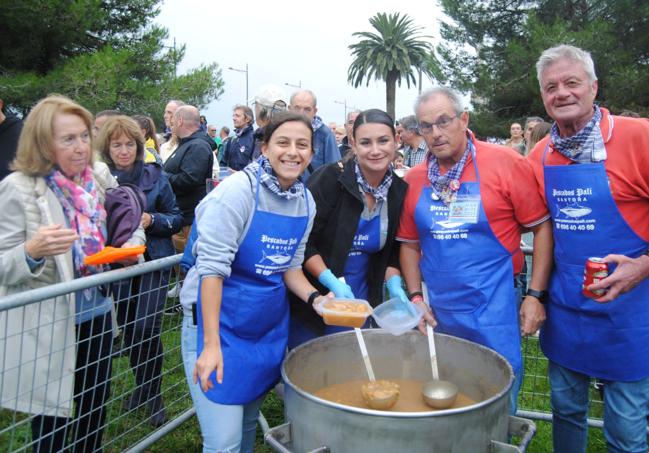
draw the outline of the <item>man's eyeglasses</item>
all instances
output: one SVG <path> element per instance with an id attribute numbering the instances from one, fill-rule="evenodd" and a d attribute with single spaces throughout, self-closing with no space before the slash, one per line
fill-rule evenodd
<path id="1" fill-rule="evenodd" d="M 452 117 L 443 116 L 433 123 L 421 122 L 418 123 L 417 127 L 421 135 L 430 134 L 432 131 L 434 126 L 438 126 L 438 129 L 443 130 L 449 127 L 453 120 L 457 118 L 457 115 Z"/>

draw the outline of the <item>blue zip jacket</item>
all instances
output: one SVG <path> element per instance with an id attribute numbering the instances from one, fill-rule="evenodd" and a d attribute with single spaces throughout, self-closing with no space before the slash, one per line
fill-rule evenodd
<path id="1" fill-rule="evenodd" d="M 153 260 L 176 254 L 170 237 L 180 231 L 183 220 L 183 215 L 176 203 L 176 199 L 166 174 L 157 163 L 144 164 L 143 172 L 139 185 L 146 195 L 147 201 L 146 211 L 153 216 L 153 224 L 146 231 L 147 259 Z"/>
<path id="2" fill-rule="evenodd" d="M 250 125 L 245 128 L 241 134 L 230 139 L 226 142 L 222 160 L 222 164 L 237 171 L 241 170 L 247 166 L 251 161 L 255 143 L 253 127 L 254 126 Z"/>
<path id="3" fill-rule="evenodd" d="M 314 153 L 312 161 L 305 171 L 302 177 L 303 181 L 306 182 L 311 174 L 322 165 L 336 162 L 341 159 L 341 156 L 334 136 L 328 127 L 322 125 L 317 129 L 315 131 L 313 137 L 314 149 Z"/>

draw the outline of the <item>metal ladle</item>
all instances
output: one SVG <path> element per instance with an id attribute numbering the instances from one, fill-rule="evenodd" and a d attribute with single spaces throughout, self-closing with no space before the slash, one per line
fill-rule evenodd
<path id="1" fill-rule="evenodd" d="M 388 381 L 376 381 L 372 366 L 369 357 L 360 327 L 355 327 L 354 330 L 361 352 L 368 376 L 370 382 L 363 385 L 361 389 L 362 396 L 364 400 L 372 409 L 381 410 L 387 410 L 394 406 L 399 396 L 399 392 L 398 387 Z M 379 396 L 375 390 L 375 384 L 385 384 Z M 338 280 L 346 284 L 344 277 L 339 277 Z M 366 384 L 373 384 L 369 386 Z"/>
<path id="2" fill-rule="evenodd" d="M 363 398 L 368 405 L 373 409 L 382 410 L 387 410 L 394 406 L 399 396 L 398 386 L 390 385 L 389 381 L 376 381 L 375 377 L 366 347 L 360 328 L 354 328 L 366 369 L 370 382 L 363 385 L 361 390 Z M 379 384 L 377 388 L 383 391 L 377 392 L 376 384 Z M 380 388 L 382 383 L 383 389 Z"/>
<path id="3" fill-rule="evenodd" d="M 434 409 L 446 409 L 453 405 L 457 397 L 459 389 L 454 383 L 448 381 L 440 380 L 438 371 L 437 358 L 434 337 L 433 328 L 426 322 L 427 335 L 433 380 L 426 382 L 422 387 L 422 395 L 425 402 Z M 424 301 L 428 305 L 428 294 L 426 286 L 422 281 L 422 290 Z"/>

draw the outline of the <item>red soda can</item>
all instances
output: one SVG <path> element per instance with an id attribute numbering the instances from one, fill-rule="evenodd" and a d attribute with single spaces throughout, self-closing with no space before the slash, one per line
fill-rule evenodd
<path id="1" fill-rule="evenodd" d="M 586 288 L 592 284 L 597 283 L 609 275 L 609 270 L 608 263 L 604 262 L 602 258 L 596 257 L 590 257 L 586 262 L 584 270 L 582 286 L 582 294 L 587 297 L 592 298 L 598 298 L 604 295 L 607 290 L 602 289 L 591 291 Z"/>

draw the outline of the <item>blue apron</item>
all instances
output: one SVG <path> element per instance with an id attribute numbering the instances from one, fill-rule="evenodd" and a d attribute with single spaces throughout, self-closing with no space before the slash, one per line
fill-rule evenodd
<path id="1" fill-rule="evenodd" d="M 640 256 L 649 245 L 632 230 L 621 215 L 611 194 L 604 163 L 546 166 L 545 161 L 548 145 L 543 156 L 545 192 L 547 202 L 553 221 L 555 269 L 551 277 L 549 289 L 550 300 L 547 306 L 547 319 L 541 331 L 540 344 L 547 357 L 562 366 L 593 377 L 617 381 L 635 381 L 649 376 L 649 279 L 645 279 L 636 288 L 608 303 L 599 303 L 582 295 L 581 288 L 585 263 L 589 257 L 603 257 L 611 253 L 624 255 L 634 258 Z"/>
<path id="2" fill-rule="evenodd" d="M 257 179 L 254 212 L 249 229 L 235 256 L 231 269 L 231 277 L 224 279 L 220 317 L 220 337 L 224 368 L 222 385 L 217 383 L 215 371 L 209 376 L 215 386 L 204 394 L 208 399 L 221 404 L 245 404 L 255 400 L 268 391 L 280 379 L 280 368 L 287 344 L 289 328 L 289 309 L 283 277 L 308 226 L 309 210 L 306 189 L 304 194 L 307 210 L 307 217 L 291 217 L 258 210 L 260 183 L 258 174 Z M 197 357 L 203 351 L 203 327 L 200 288 L 199 284 L 197 315 L 198 313 Z"/>
<path id="3" fill-rule="evenodd" d="M 379 214 L 369 220 L 360 218 L 355 236 L 354 235 L 353 243 L 346 262 L 343 273 L 346 282 L 351 288 L 356 298 L 367 300 L 369 295 L 368 283 L 367 279 L 368 275 L 370 259 L 370 255 L 381 250 L 380 241 L 380 224 L 381 216 L 380 214 L 381 204 L 377 203 L 375 208 Z"/>
<path id="4" fill-rule="evenodd" d="M 422 254 L 420 265 L 421 272 L 428 289 L 430 305 L 438 322 L 437 331 L 466 339 L 494 349 L 506 358 L 517 373 L 522 369 L 522 363 L 516 295 L 514 285 L 512 255 L 495 236 L 488 222 L 480 196 L 479 175 L 474 144 L 469 142 L 477 181 L 462 183 L 457 193 L 458 200 L 473 200 L 471 205 L 463 205 L 467 214 L 473 209 L 472 219 L 462 219 L 460 215 L 448 216 L 457 206 L 447 206 L 440 200 L 434 200 L 431 187 L 423 188 L 415 210 L 415 217 Z"/>
<path id="5" fill-rule="evenodd" d="M 380 212 L 381 206 L 377 203 L 376 208 L 379 214 L 369 220 L 359 219 L 358 227 L 343 271 L 343 275 L 346 283 L 350 286 L 355 297 L 359 299 L 367 300 L 369 296 L 368 278 L 370 255 L 381 250 L 380 239 L 380 231 L 381 227 L 380 222 L 381 217 Z M 352 330 L 350 327 L 334 326 L 327 325 L 325 328 L 325 334 L 330 334 Z M 361 328 L 369 328 L 371 325 L 371 318 L 369 318 Z"/>

